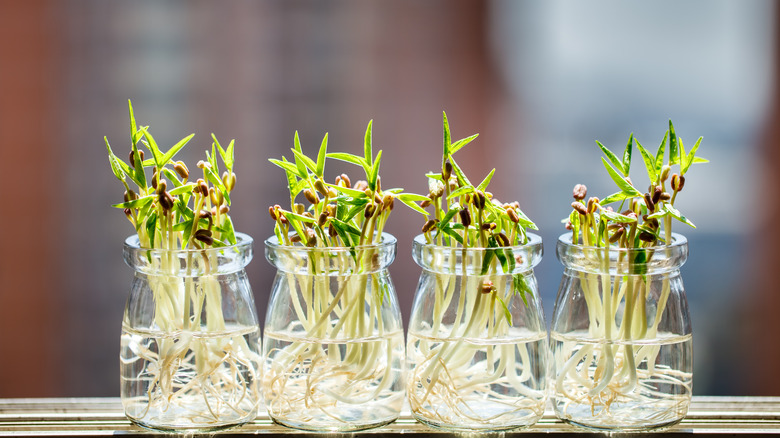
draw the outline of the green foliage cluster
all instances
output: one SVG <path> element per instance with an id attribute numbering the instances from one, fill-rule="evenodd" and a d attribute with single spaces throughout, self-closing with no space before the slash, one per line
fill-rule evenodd
<path id="1" fill-rule="evenodd" d="M 685 176 L 692 164 L 709 162 L 705 159 L 695 155 L 703 138 L 699 137 L 687 154 L 682 139 L 676 135 L 672 120 L 655 154 L 650 153 L 631 133 L 621 159 L 600 142 L 596 142 L 604 154 L 601 162 L 619 190 L 603 199 L 592 197 L 586 200 L 587 189 L 582 183 L 575 186 L 573 192 L 574 201 L 571 205 L 573 210 L 565 221 L 567 229 L 572 230 L 572 243 L 598 247 L 615 246 L 625 248 L 643 248 L 671 242 L 671 228 L 673 219 L 695 227 L 674 205 L 678 194 L 682 191 L 685 184 Z M 629 175 L 634 144 L 641 154 L 650 183 L 647 192 L 641 193 Z M 673 166 L 678 166 L 678 173 L 671 173 Z M 610 204 L 620 203 L 616 211 Z"/>
<path id="2" fill-rule="evenodd" d="M 175 156 L 195 136 L 191 133 L 164 152 L 149 131 L 149 126 L 137 126 L 132 105 L 129 100 L 131 139 L 131 150 L 129 154 L 129 164 L 115 155 L 106 137 L 104 137 L 112 170 L 116 178 L 125 186 L 124 201 L 112 206 L 123 209 L 126 216 L 135 228 L 142 247 L 166 249 L 198 249 L 223 246 L 237 243 L 233 224 L 229 215 L 230 195 L 236 184 L 236 176 L 234 172 L 234 143 L 233 139 L 224 149 L 213 133 L 211 151 L 206 151 L 206 160 L 197 162 L 197 166 L 202 172 L 202 177 L 191 183 L 189 168 L 181 161 L 173 161 Z M 219 156 L 225 169 L 220 177 L 220 168 L 217 156 Z M 146 159 L 142 146 L 150 153 L 151 157 Z"/>

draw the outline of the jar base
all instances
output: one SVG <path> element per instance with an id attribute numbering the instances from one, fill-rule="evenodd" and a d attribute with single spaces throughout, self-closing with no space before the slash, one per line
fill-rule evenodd
<path id="1" fill-rule="evenodd" d="M 637 432 L 660 431 L 671 427 L 681 422 L 683 418 L 678 419 L 663 423 L 642 425 L 620 426 L 618 425 L 612 426 L 597 424 L 597 425 L 578 422 L 570 419 L 560 418 L 563 422 L 582 429 L 585 429 L 592 432 Z"/>
<path id="2" fill-rule="evenodd" d="M 306 422 L 289 421 L 271 416 L 270 415 L 271 420 L 275 423 L 289 428 L 307 431 L 320 432 L 352 432 L 366 430 L 381 427 L 392 423 L 397 420 L 397 417 L 376 422 L 356 424 L 342 423 L 337 425 L 335 424 L 331 426 L 321 425 L 317 425 Z"/>
<path id="3" fill-rule="evenodd" d="M 153 431 L 169 433 L 196 433 L 196 434 L 222 431 L 239 427 L 250 422 L 252 420 L 246 420 L 235 423 L 217 424 L 219 425 L 194 426 L 190 427 L 186 426 L 181 427 L 175 426 L 159 425 L 148 423 L 128 417 L 131 423 L 145 429 Z"/>
<path id="4" fill-rule="evenodd" d="M 527 423 L 519 424 L 498 425 L 492 424 L 483 427 L 477 426 L 460 426 L 452 424 L 435 422 L 414 413 L 413 415 L 415 419 L 422 424 L 434 429 L 462 433 L 488 433 L 501 432 L 510 430 L 517 431 L 531 427 L 538 421 L 538 417 Z"/>

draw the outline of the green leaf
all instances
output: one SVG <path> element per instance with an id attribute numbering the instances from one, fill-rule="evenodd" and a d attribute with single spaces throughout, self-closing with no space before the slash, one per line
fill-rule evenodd
<path id="1" fill-rule="evenodd" d="M 364 198 L 364 202 L 360 203 L 354 203 L 352 207 L 347 211 L 345 215 L 341 216 L 342 220 L 346 222 L 351 220 L 358 214 L 364 212 L 366 204 L 370 202 Z"/>
<path id="2" fill-rule="evenodd" d="M 656 174 L 661 175 L 664 164 L 665 149 L 667 141 L 669 135 L 669 131 L 667 130 L 662 140 L 656 153 L 655 164 Z"/>
<path id="3" fill-rule="evenodd" d="M 170 196 L 175 196 L 186 193 L 190 193 L 196 187 L 196 183 L 187 183 L 189 184 L 184 184 L 169 191 Z"/>
<path id="4" fill-rule="evenodd" d="M 301 154 L 303 154 L 299 137 L 297 129 L 294 135 L 294 149 L 298 151 Z M 296 159 L 295 163 L 297 166 L 299 175 L 306 175 L 307 173 L 306 169 L 304 164 Z M 306 176 L 302 176 L 302 178 L 306 178 Z"/>
<path id="5" fill-rule="evenodd" d="M 632 196 L 641 196 L 641 193 L 635 188 L 609 164 L 606 159 L 602 157 L 602 161 L 605 167 L 613 180 L 622 191 Z"/>
<path id="6" fill-rule="evenodd" d="M 477 189 L 484 192 L 490 182 L 491 181 L 496 169 L 494 167 L 490 172 L 485 178 L 477 187 Z"/>
<path id="7" fill-rule="evenodd" d="M 688 154 L 685 161 L 685 165 L 681 169 L 681 174 L 685 174 L 693 163 L 695 158 L 695 154 L 699 147 L 703 137 L 699 137 L 689 153 Z"/>
<path id="8" fill-rule="evenodd" d="M 497 243 L 494 237 L 488 237 L 488 247 L 489 249 L 485 251 L 485 257 L 483 258 L 483 262 L 481 268 L 481 275 L 484 275 L 488 273 L 492 260 L 496 256 L 496 252 L 494 248 L 498 247 Z"/>
<path id="9" fill-rule="evenodd" d="M 366 196 L 365 192 L 358 190 L 350 188 L 343 187 L 329 183 L 325 183 L 326 186 L 333 188 L 339 192 L 351 197 L 356 198 L 365 198 Z"/>
<path id="10" fill-rule="evenodd" d="M 158 145 L 153 137 L 146 128 L 141 128 L 141 132 L 142 131 L 146 140 L 146 143 L 153 155 L 153 159 L 155 164 L 158 168 L 162 168 L 165 163 L 163 160 L 163 155 L 159 149 Z"/>
<path id="11" fill-rule="evenodd" d="M 368 123 L 364 139 L 364 158 L 367 163 L 371 163 L 375 160 L 373 159 L 372 144 L 372 128 L 373 120 L 370 120 Z"/>
<path id="12" fill-rule="evenodd" d="M 117 157 L 115 155 L 112 151 L 106 136 L 104 136 L 105 142 L 109 156 L 109 160 L 112 171 L 117 179 L 124 182 L 125 180 L 125 174 L 122 165 L 120 164 L 121 160 Z"/>
<path id="13" fill-rule="evenodd" d="M 316 174 L 316 169 L 317 165 L 312 159 L 306 156 L 302 153 L 294 149 L 290 149 L 294 154 L 295 160 L 297 165 L 300 171 L 300 163 L 301 163 L 312 172 Z M 305 168 L 304 171 L 305 173 Z"/>
<path id="14" fill-rule="evenodd" d="M 131 129 L 131 137 L 135 136 L 138 130 L 137 131 L 137 126 L 135 118 L 131 100 L 129 98 L 128 100 L 128 105 L 130 121 Z M 133 139 L 134 144 L 137 140 Z"/>
<path id="15" fill-rule="evenodd" d="M 693 228 L 697 228 L 691 221 L 681 214 L 679 210 L 667 203 L 665 203 L 663 208 L 673 217 L 678 220 L 692 227 Z"/>
<path id="16" fill-rule="evenodd" d="M 635 195 L 629 194 L 625 192 L 621 191 L 621 192 L 614 193 L 608 196 L 599 202 L 602 205 L 607 205 L 611 203 L 617 202 L 634 197 Z"/>
<path id="17" fill-rule="evenodd" d="M 474 140 L 479 136 L 479 134 L 475 134 L 473 135 L 463 139 L 461 139 L 452 144 L 449 149 L 450 155 L 452 155 L 465 146 L 470 143 Z"/>
<path id="18" fill-rule="evenodd" d="M 448 235 L 462 245 L 463 245 L 463 237 L 458 233 L 452 227 L 445 224 L 443 227 L 439 228 L 440 231 Z"/>
<path id="19" fill-rule="evenodd" d="M 296 219 L 296 220 L 308 223 L 314 223 L 317 221 L 313 218 L 310 218 L 310 217 L 297 214 L 292 212 L 286 211 L 284 211 L 284 216 L 288 218 L 288 220 L 291 218 Z"/>
<path id="20" fill-rule="evenodd" d="M 622 167 L 624 176 L 628 176 L 630 171 L 630 167 L 632 155 L 633 133 L 631 133 L 625 149 L 624 151 L 622 163 L 623 165 Z"/>
<path id="21" fill-rule="evenodd" d="M 656 172 L 654 158 L 641 144 L 638 140 L 635 140 L 637 147 L 641 154 L 648 174 L 649 180 L 652 182 L 657 182 L 658 178 L 658 173 Z"/>
<path id="22" fill-rule="evenodd" d="M 680 164 L 680 151 L 677 137 L 674 128 L 671 118 L 669 121 L 669 133 L 670 157 L 670 164 Z"/>
<path id="23" fill-rule="evenodd" d="M 598 140 L 596 142 L 609 161 L 613 164 L 615 168 L 623 170 L 623 166 L 622 161 L 611 151 L 607 148 Z"/>
<path id="24" fill-rule="evenodd" d="M 204 172 L 207 178 L 212 184 L 220 189 L 227 205 L 231 205 L 231 200 L 229 194 L 229 192 L 224 185 L 223 181 L 221 179 L 214 171 L 208 167 L 204 167 Z"/>
<path id="25" fill-rule="evenodd" d="M 300 169 L 295 165 L 287 161 L 282 161 L 274 159 L 269 159 L 270 162 L 290 173 L 294 174 L 302 179 L 305 179 L 309 176 L 305 172 L 305 167 L 304 170 L 304 174 L 299 173 Z"/>
<path id="26" fill-rule="evenodd" d="M 600 210 L 600 215 L 607 218 L 611 221 L 619 223 L 633 223 L 637 222 L 637 218 L 633 217 L 626 216 L 616 212 L 608 210 L 605 207 Z"/>
<path id="27" fill-rule="evenodd" d="M 234 163 L 234 149 L 235 139 L 231 140 L 227 148 L 228 149 L 223 149 L 216 136 L 212 132 L 211 136 L 218 149 L 219 153 L 226 168 L 230 172 L 232 172 Z"/>
<path id="28" fill-rule="evenodd" d="M 454 204 L 448 211 L 438 224 L 437 226 L 440 229 L 449 223 L 450 220 L 458 213 L 459 209 L 459 207 L 454 207 Z"/>
<path id="29" fill-rule="evenodd" d="M 443 157 L 446 159 L 452 155 L 450 145 L 451 147 L 451 136 L 450 129 L 446 112 L 443 111 Z"/>
<path id="30" fill-rule="evenodd" d="M 225 240 L 227 240 L 230 244 L 235 245 L 237 241 L 235 234 L 233 223 L 230 217 L 226 215 L 225 218 L 225 222 L 222 226 L 217 228 L 221 233 Z"/>
<path id="31" fill-rule="evenodd" d="M 709 160 L 705 158 L 696 156 L 696 157 L 693 158 L 693 162 L 691 163 L 709 163 Z"/>
<path id="32" fill-rule="evenodd" d="M 173 183 L 174 187 L 179 187 L 182 185 L 182 181 L 178 179 L 178 174 L 177 174 L 169 168 L 166 167 L 162 169 L 162 173 Z"/>
<path id="33" fill-rule="evenodd" d="M 167 151 L 162 158 L 162 163 L 166 163 L 170 162 L 175 155 L 193 138 L 195 134 L 190 134 L 190 135 L 182 139 Z"/>
<path id="34" fill-rule="evenodd" d="M 449 160 L 451 164 L 459 182 L 461 186 L 472 185 L 464 173 L 451 156 Z"/>
<path id="35" fill-rule="evenodd" d="M 414 198 L 406 197 L 402 194 L 402 195 L 397 196 L 397 199 L 410 208 L 428 217 L 429 213 L 417 204 L 414 202 Z M 423 197 L 421 198 L 428 199 L 427 197 Z M 419 196 L 418 194 L 414 196 Z"/>
<path id="36" fill-rule="evenodd" d="M 528 286 L 522 273 L 517 274 L 513 275 L 513 283 L 514 291 L 520 295 L 524 303 L 524 305 L 528 306 L 527 296 L 533 297 L 533 290 Z"/>
<path id="37" fill-rule="evenodd" d="M 400 194 L 396 197 L 402 200 L 415 201 L 421 201 L 430 200 L 428 196 L 411 193 L 402 193 Z"/>
<path id="38" fill-rule="evenodd" d="M 371 190 L 376 190 L 376 185 L 377 179 L 379 175 L 380 162 L 382 154 L 382 149 L 377 154 L 376 158 L 373 163 L 370 174 L 369 175 L 369 179 L 368 184 Z"/>
<path id="39" fill-rule="evenodd" d="M 361 166 L 365 168 L 367 167 L 366 161 L 362 158 L 358 156 L 352 154 L 346 153 L 327 153 L 326 157 L 338 160 L 347 162 Z"/>
<path id="40" fill-rule="evenodd" d="M 504 315 L 508 323 L 511 327 L 512 323 L 512 315 L 506 304 L 501 298 L 498 294 L 494 294 L 494 295 L 496 299 L 501 305 L 504 312 Z"/>
<path id="41" fill-rule="evenodd" d="M 140 208 L 150 203 L 157 198 L 157 193 L 140 197 L 130 201 L 118 204 L 113 204 L 112 207 L 119 208 Z"/>
<path id="42" fill-rule="evenodd" d="M 452 192 L 446 199 L 451 200 L 457 198 L 466 194 L 474 192 L 475 188 L 469 185 L 468 185 L 461 187 Z"/>
<path id="43" fill-rule="evenodd" d="M 157 223 L 157 219 L 158 217 L 156 212 L 152 212 L 147 218 L 145 226 L 146 226 L 146 230 L 149 237 L 150 243 L 150 248 L 154 248 L 155 246 L 156 229 Z M 151 257 L 151 251 L 147 254 Z"/>
<path id="44" fill-rule="evenodd" d="M 315 174 L 322 179 L 324 173 L 325 160 L 327 152 L 328 134 L 326 133 L 322 141 L 319 151 L 316 166 L 316 170 Z"/>

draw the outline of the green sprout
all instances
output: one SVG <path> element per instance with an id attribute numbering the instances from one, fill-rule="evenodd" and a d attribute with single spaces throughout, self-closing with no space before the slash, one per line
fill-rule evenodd
<path id="1" fill-rule="evenodd" d="M 512 338 L 513 322 L 511 308 L 513 298 L 518 294 L 526 308 L 534 294 L 535 280 L 518 247 L 529 243 L 528 229 L 537 230 L 536 225 L 523 213 L 518 202 L 502 203 L 487 189 L 495 173 L 493 168 L 477 185 L 471 182 L 454 157 L 457 152 L 474 141 L 478 134 L 452 142 L 447 114 L 443 112 L 443 149 L 440 173 L 428 173 L 429 197 L 420 206 L 433 206 L 433 212 L 422 228 L 426 254 L 433 260 L 433 285 L 435 296 L 430 330 L 432 335 L 410 331 L 410 342 L 418 350 L 408 359 L 414 363 L 409 376 L 408 395 L 413 412 L 429 421 L 445 424 L 478 424 L 482 429 L 498 418 L 520 417 L 522 412 L 532 411 L 541 415 L 546 398 L 543 392 L 531 387 L 538 383 L 525 372 L 522 378 L 511 377 L 515 372 L 515 348 L 527 371 L 534 365 L 528 359 L 536 345 L 528 346 L 521 342 L 510 345 L 489 344 L 492 340 Z M 464 399 L 476 397 L 502 405 L 501 412 L 489 421 Z M 474 372 L 479 369 L 493 378 L 475 379 Z M 431 336 L 437 338 L 447 332 L 446 339 L 438 343 L 428 341 Z M 491 385 L 504 385 L 504 378 L 508 381 L 505 391 Z M 472 357 L 481 357 L 479 364 L 472 362 Z M 501 358 L 503 354 L 512 354 L 512 359 Z"/>
<path id="2" fill-rule="evenodd" d="M 139 249 L 145 252 L 151 271 L 144 274 L 154 297 L 154 315 L 152 327 L 135 328 L 126 313 L 123 325 L 123 341 L 126 337 L 134 355 L 143 362 L 144 369 L 137 379 L 148 388 L 144 412 L 134 419 L 144 423 L 161 412 L 174 411 L 176 405 L 201 405 L 181 418 L 192 419 L 193 423 L 220 424 L 224 422 L 223 415 L 251 415 L 257 404 L 254 383 L 254 372 L 257 353 L 250 349 L 244 336 L 249 329 L 257 337 L 258 327 L 239 328 L 243 333 L 235 334 L 237 329 L 225 321 L 222 308 L 222 295 L 217 252 L 209 249 L 237 244 L 237 237 L 229 214 L 232 192 L 237 184 L 234 169 L 234 140 L 224 148 L 213 134 L 211 149 L 205 153 L 207 159 L 197 162 L 197 180 L 183 161 L 175 161 L 176 156 L 193 138 L 194 134 L 185 137 L 166 150 L 160 147 L 147 126 L 137 126 L 131 101 L 129 104 L 131 144 L 128 162 L 118 158 L 104 136 L 112 173 L 124 186 L 124 201 L 112 206 L 121 209 L 137 233 Z M 225 390 L 241 395 L 228 401 L 218 398 Z M 186 251 L 186 258 L 180 260 L 176 251 Z M 216 399 L 209 405 L 209 399 L 216 395 Z M 250 376 L 239 370 L 249 370 Z M 220 174 L 220 161 L 224 171 Z M 201 339 L 206 332 L 209 338 Z"/>
<path id="3" fill-rule="evenodd" d="M 648 263 L 667 246 L 674 244 L 673 223 L 679 222 L 695 228 L 694 224 L 678 210 L 675 202 L 685 186 L 687 172 L 693 164 L 709 162 L 696 155 L 702 140 L 701 136 L 687 153 L 670 120 L 668 129 L 655 153 L 647 150 L 631 133 L 621 158 L 600 142 L 595 142 L 603 153 L 602 164 L 618 190 L 602 199 L 587 196 L 587 186 L 578 183 L 573 190 L 572 213 L 563 221 L 571 234 L 571 244 L 581 246 L 585 258 L 582 262 L 598 268 L 596 272 L 576 272 L 588 310 L 590 339 L 603 340 L 603 344 L 588 345 L 572 356 L 562 358 L 566 362 L 558 372 L 555 392 L 579 403 L 589 403 L 592 412 L 610 412 L 610 405 L 641 398 L 640 390 L 653 392 L 653 397 L 664 398 L 664 394 L 651 389 L 667 379 L 690 389 L 689 376 L 680 370 L 661 371 L 661 366 L 654 366 L 660 350 L 655 344 L 671 290 L 669 274 L 662 277 L 657 305 L 651 297 L 655 287 L 647 270 Z M 643 192 L 629 175 L 634 146 L 640 153 L 649 181 L 648 190 Z M 572 381 L 587 388 L 583 395 L 569 388 Z M 591 357 L 595 365 L 593 369 L 581 363 Z M 617 267 L 618 275 L 610 275 L 610 270 Z M 564 335 L 553 332 L 553 339 Z M 654 403 L 648 396 L 647 404 Z"/>
<path id="4" fill-rule="evenodd" d="M 273 327 L 266 326 L 265 335 L 266 366 L 264 380 L 266 406 L 275 420 L 305 428 L 333 427 L 330 422 L 342 423 L 337 428 L 343 430 L 366 427 L 378 421 L 368 417 L 379 417 L 403 400 L 398 359 L 402 358 L 403 337 L 399 314 L 395 317 L 382 316 L 393 311 L 394 301 L 387 298 L 391 285 L 386 268 L 381 267 L 382 245 L 388 243 L 384 230 L 396 201 L 425 214 L 416 203 L 428 197 L 404 192 L 401 188 L 383 189 L 379 171 L 383 151 L 373 152 L 372 121 L 365 131 L 363 156 L 328 151 L 328 134 L 322 139 L 316 158 L 310 158 L 303 153 L 299 136 L 295 133 L 291 161 L 284 157 L 269 161 L 284 170 L 289 191 L 289 207 L 269 206 L 269 215 L 274 222 L 275 246 L 285 261 L 296 264 L 293 269 L 278 272 L 276 282 L 289 290 L 293 319 Z M 328 182 L 325 175 L 325 162 L 333 159 L 357 165 L 365 176 L 356 182 L 345 173 Z M 348 418 L 358 405 L 364 413 L 360 418 Z M 296 332 L 294 342 L 284 343 L 281 339 L 290 339 L 290 332 Z M 306 256 L 297 260 L 291 255 L 303 250 Z M 397 411 L 388 415 L 389 421 L 397 417 Z"/>

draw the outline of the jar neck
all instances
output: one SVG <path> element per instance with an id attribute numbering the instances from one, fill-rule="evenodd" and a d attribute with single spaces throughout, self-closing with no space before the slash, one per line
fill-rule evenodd
<path id="1" fill-rule="evenodd" d="M 138 236 L 134 235 L 126 239 L 123 252 L 125 262 L 136 271 L 149 275 L 161 275 L 183 277 L 194 277 L 206 275 L 217 275 L 233 273 L 244 269 L 253 256 L 253 239 L 248 235 L 241 233 L 235 233 L 237 244 L 217 248 L 174 250 L 147 248 L 140 247 Z"/>
<path id="2" fill-rule="evenodd" d="M 267 259 L 277 270 L 296 274 L 337 276 L 344 275 L 368 274 L 387 270 L 390 264 L 394 261 L 397 249 L 397 239 L 388 233 L 382 233 L 382 240 L 379 244 L 365 245 L 353 247 L 317 247 L 311 248 L 297 245 L 293 246 L 280 244 L 276 235 L 265 240 L 265 254 Z"/>
<path id="3" fill-rule="evenodd" d="M 540 236 L 528 233 L 528 243 L 519 246 L 488 248 L 468 248 L 443 246 L 427 243 L 425 236 L 421 234 L 415 237 L 413 244 L 413 257 L 416 263 L 425 270 L 445 274 L 470 275 L 492 275 L 515 274 L 529 271 L 539 263 L 543 254 L 542 240 Z"/>
<path id="4" fill-rule="evenodd" d="M 571 243 L 571 234 L 567 233 L 559 237 L 556 248 L 556 255 L 565 268 L 579 271 L 615 275 L 653 275 L 678 270 L 686 262 L 688 254 L 688 246 L 686 237 L 676 233 L 672 233 L 672 240 L 669 245 L 664 245 L 641 248 L 595 247 Z"/>

